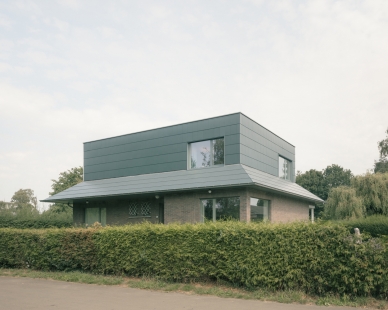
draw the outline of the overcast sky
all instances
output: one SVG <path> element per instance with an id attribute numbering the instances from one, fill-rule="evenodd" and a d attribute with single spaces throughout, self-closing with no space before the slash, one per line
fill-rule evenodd
<path id="1" fill-rule="evenodd" d="M 365 173 L 378 158 L 377 141 L 383 140 L 388 124 L 388 0 L 360 1 L 208 1 L 12 1 L 0 1 L 0 200 L 9 201 L 16 190 L 32 188 L 40 200 L 46 198 L 51 189 L 51 179 L 57 179 L 60 172 L 83 164 L 83 142 L 240 111 L 296 146 L 296 169 L 304 171 L 314 168 L 320 170 L 331 164 L 339 164 L 357 174 Z"/>

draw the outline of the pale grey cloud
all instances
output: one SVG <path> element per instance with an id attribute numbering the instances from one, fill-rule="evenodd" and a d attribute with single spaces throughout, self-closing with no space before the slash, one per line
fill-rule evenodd
<path id="1" fill-rule="evenodd" d="M 360 174 L 371 168 L 378 155 L 376 142 L 384 137 L 384 131 L 388 126 L 388 91 L 386 87 L 388 80 L 388 1 L 339 1 L 247 1 L 243 2 L 221 1 L 178 2 L 168 1 L 111 2 L 65 1 L 43 3 L 34 1 L 10 2 L 2 5 L 0 19 L 8 22 L 0 35 L 0 138 L 3 146 L 0 150 L 0 199 L 9 199 L 16 190 L 27 187 L 33 188 L 41 199 L 48 195 L 52 178 L 56 178 L 61 171 L 82 164 L 82 142 L 192 120 L 241 111 L 295 145 L 297 150 L 297 170 L 321 169 L 330 164 L 339 164 Z"/>

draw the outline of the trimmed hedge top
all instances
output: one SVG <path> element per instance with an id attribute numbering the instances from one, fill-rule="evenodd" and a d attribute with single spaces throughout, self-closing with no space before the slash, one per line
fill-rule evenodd
<path id="1" fill-rule="evenodd" d="M 344 226 L 334 225 L 315 225 L 306 223 L 282 224 L 249 224 L 238 222 L 227 222 L 192 225 L 170 225 L 142 224 L 129 226 L 83 229 L 58 229 L 36 230 L 0 229 L 0 266 L 49 270 L 87 270 L 98 273 L 111 274 L 123 274 L 137 276 L 152 276 L 170 280 L 183 281 L 198 279 L 222 279 L 238 285 L 249 287 L 259 287 L 277 290 L 282 289 L 300 289 L 306 292 L 320 295 L 330 293 L 357 295 L 387 295 L 388 285 L 388 259 L 386 246 L 377 239 L 364 240 L 360 243 Z"/>

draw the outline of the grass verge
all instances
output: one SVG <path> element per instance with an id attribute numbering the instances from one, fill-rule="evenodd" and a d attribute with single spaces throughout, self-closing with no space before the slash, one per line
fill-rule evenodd
<path id="1" fill-rule="evenodd" d="M 376 309 L 388 309 L 388 302 L 370 297 L 363 297 L 351 298 L 347 296 L 329 296 L 323 297 L 311 296 L 299 291 L 271 291 L 260 289 L 249 290 L 242 288 L 233 287 L 231 284 L 222 282 L 206 282 L 184 283 L 172 283 L 153 278 L 138 278 L 115 276 L 96 275 L 82 272 L 53 272 L 39 271 L 27 269 L 6 269 L 0 268 L 0 276 L 24 277 L 49 279 L 62 281 L 102 285 L 110 285 L 125 286 L 135 288 L 171 292 L 176 292 L 188 294 L 211 295 L 226 298 L 232 298 L 247 299 L 285 303 L 312 304 L 326 306 L 343 306 L 360 307 Z"/>

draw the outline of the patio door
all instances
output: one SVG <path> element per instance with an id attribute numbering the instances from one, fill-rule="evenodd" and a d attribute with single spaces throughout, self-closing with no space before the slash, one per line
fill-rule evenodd
<path id="1" fill-rule="evenodd" d="M 92 225 L 96 222 L 102 223 L 100 224 L 104 226 L 106 225 L 106 208 L 86 208 L 85 211 L 85 224 L 89 225 L 88 226 Z"/>

